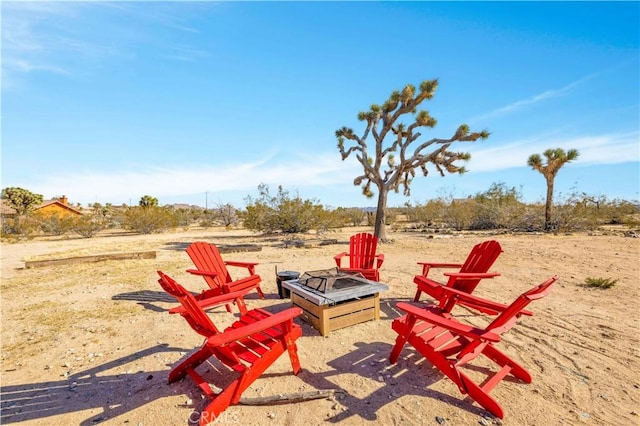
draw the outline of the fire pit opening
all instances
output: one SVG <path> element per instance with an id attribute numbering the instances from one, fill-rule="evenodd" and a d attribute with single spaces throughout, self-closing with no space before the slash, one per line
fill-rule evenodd
<path id="1" fill-rule="evenodd" d="M 330 292 L 333 290 L 337 290 L 365 285 L 370 283 L 360 274 L 350 274 L 338 271 L 338 268 L 332 268 L 323 270 L 311 271 L 306 272 L 299 278 L 298 282 L 302 285 L 314 290 L 324 293 Z"/>

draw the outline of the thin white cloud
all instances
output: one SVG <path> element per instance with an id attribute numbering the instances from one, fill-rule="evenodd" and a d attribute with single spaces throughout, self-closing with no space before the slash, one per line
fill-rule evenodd
<path id="1" fill-rule="evenodd" d="M 473 147 L 469 149 L 472 157 L 467 165 L 467 169 L 477 172 L 490 172 L 519 167 L 526 167 L 526 163 L 529 156 L 536 153 L 541 154 L 548 148 L 577 149 L 581 155 L 573 164 L 586 165 L 613 164 L 640 161 L 640 137 L 638 132 L 621 133 L 590 136 L 543 138 L 532 139 L 494 147 L 482 148 Z"/>
<path id="2" fill-rule="evenodd" d="M 76 38 L 62 34 L 71 27 L 65 23 L 73 22 L 82 4 L 54 2 L 2 2 L 2 43 L 3 55 L 2 62 L 3 80 L 14 81 L 18 75 L 39 71 L 69 76 L 71 72 L 68 66 L 61 58 L 65 53 L 78 54 L 84 54 L 93 50 L 92 46 Z M 62 31 L 55 33 L 51 32 L 50 28 L 57 28 Z M 9 85 L 3 83 L 3 89 Z"/>
<path id="3" fill-rule="evenodd" d="M 153 7 L 146 6 L 143 0 L 142 5 L 135 4 L 130 2 L 100 2 L 96 4 L 106 7 L 116 9 L 130 16 L 134 16 L 138 19 L 146 21 L 151 21 L 162 26 L 184 32 L 193 33 L 200 33 L 200 31 L 186 24 L 186 20 L 180 15 L 176 14 L 173 5 L 169 2 L 157 4 Z M 186 4 L 182 3 L 179 7 L 184 8 Z M 161 7 L 166 6 L 166 11 Z"/>
<path id="4" fill-rule="evenodd" d="M 294 161 L 273 156 L 260 162 L 218 165 L 189 165 L 169 168 L 149 167 L 132 171 L 93 172 L 89 171 L 64 173 L 53 176 L 41 176 L 30 182 L 21 184 L 34 192 L 43 194 L 45 198 L 63 193 L 72 198 L 74 203 L 110 202 L 116 204 L 125 203 L 131 200 L 137 201 L 142 195 L 151 195 L 158 198 L 208 192 L 241 191 L 245 194 L 255 192 L 259 184 L 264 183 L 271 186 L 281 185 L 286 188 L 306 186 L 306 187 L 348 182 L 359 172 L 359 167 L 351 162 L 343 162 L 335 155 L 298 156 Z"/>
<path id="5" fill-rule="evenodd" d="M 58 66 L 45 63 L 33 63 L 27 60 L 24 60 L 12 58 L 9 58 L 3 61 L 3 65 L 10 68 L 26 73 L 37 71 L 44 71 L 57 74 L 64 75 L 68 75 L 71 73 L 69 71 L 63 68 Z"/>
<path id="6" fill-rule="evenodd" d="M 193 61 L 209 56 L 208 52 L 185 44 L 177 45 L 164 39 L 146 38 L 149 32 L 143 34 L 124 24 L 126 18 L 132 19 L 141 25 L 162 26 L 179 32 L 198 33 L 196 29 L 186 25 L 189 14 L 203 6 L 191 6 L 179 5 L 179 14 L 174 3 L 158 4 L 154 7 L 140 6 L 128 3 L 90 2 L 16 2 L 2 3 L 2 55 L 3 89 L 16 86 L 15 82 L 30 72 L 38 71 L 70 76 L 89 66 L 103 64 L 115 58 L 126 60 L 142 45 L 163 51 L 168 60 Z M 117 15 L 116 19 L 108 19 L 110 15 L 93 13 L 97 7 Z M 103 31 L 93 31 L 99 27 Z"/>
<path id="7" fill-rule="evenodd" d="M 539 103 L 548 99 L 555 98 L 567 95 L 575 87 L 599 75 L 599 73 L 594 73 L 569 84 L 559 89 L 548 90 L 546 91 L 526 99 L 516 101 L 508 105 L 496 109 L 480 116 L 475 117 L 469 120 L 470 123 L 473 123 L 491 118 L 499 117 L 532 105 Z"/>
<path id="8" fill-rule="evenodd" d="M 210 56 L 209 52 L 199 49 L 194 48 L 189 46 L 166 46 L 165 49 L 167 53 L 161 56 L 167 59 L 180 61 L 185 62 L 191 62 L 195 61 L 199 59 L 205 58 Z"/>

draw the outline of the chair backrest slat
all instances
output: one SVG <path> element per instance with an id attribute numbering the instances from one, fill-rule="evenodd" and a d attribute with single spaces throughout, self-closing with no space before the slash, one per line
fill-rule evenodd
<path id="1" fill-rule="evenodd" d="M 202 242 L 195 242 L 190 244 L 186 251 L 189 256 L 199 270 L 217 272 L 217 276 L 213 278 L 208 276 L 204 276 L 205 279 L 210 285 L 212 281 L 216 287 L 221 287 L 225 284 L 230 283 L 232 279 L 226 266 L 216 245 L 212 243 Z"/>
<path id="2" fill-rule="evenodd" d="M 372 269 L 374 265 L 378 239 L 373 234 L 367 233 L 361 233 L 350 236 L 350 254 L 349 258 L 350 264 L 350 268 L 367 269 Z"/>
<path id="3" fill-rule="evenodd" d="M 558 276 L 553 276 L 544 282 L 522 294 L 511 303 L 508 308 L 498 315 L 486 328 L 487 331 L 499 331 L 499 334 L 511 328 L 517 318 L 531 301 L 544 297 L 550 292 L 553 285 L 558 279 Z"/>
<path id="4" fill-rule="evenodd" d="M 483 273 L 488 272 L 489 268 L 493 265 L 496 260 L 503 251 L 498 241 L 494 240 L 489 240 L 475 245 L 472 249 L 459 272 L 463 273 L 467 273 L 471 272 L 476 273 Z M 456 289 L 470 293 L 471 293 L 475 290 L 476 286 L 480 283 L 481 279 L 475 280 L 461 280 L 456 283 Z"/>
<path id="5" fill-rule="evenodd" d="M 501 253 L 503 251 L 498 241 L 494 240 L 489 240 L 475 245 L 465 261 L 459 272 L 487 272 Z"/>
<path id="6" fill-rule="evenodd" d="M 220 333 L 211 320 L 206 314 L 204 310 L 199 306 L 194 296 L 172 278 L 160 271 L 156 271 L 161 278 L 157 281 L 167 293 L 175 297 L 185 309 L 183 316 L 194 330 L 203 336 L 208 337 Z"/>

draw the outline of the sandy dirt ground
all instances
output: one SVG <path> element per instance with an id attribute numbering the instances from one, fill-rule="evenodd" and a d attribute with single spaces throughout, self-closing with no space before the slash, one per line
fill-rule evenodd
<path id="1" fill-rule="evenodd" d="M 235 405 L 228 408 L 215 424 L 268 425 L 330 424 L 435 425 L 640 425 L 640 348 L 639 339 L 640 239 L 612 233 L 561 235 L 500 235 L 480 234 L 446 235 L 388 231 L 391 242 L 379 246 L 386 258 L 381 270 L 381 279 L 390 289 L 381 294 L 381 318 L 333 331 L 326 337 L 297 317 L 304 334 L 297 342 L 303 371 L 294 377 L 288 357 L 282 356 L 243 395 L 251 398 L 325 389 L 343 390 L 342 397 L 268 406 Z M 156 270 L 162 270 L 194 292 L 205 289 L 204 279 L 185 273 L 193 265 L 184 250 L 192 241 L 208 241 L 219 245 L 256 244 L 261 251 L 224 254 L 226 260 L 256 261 L 266 299 L 261 301 L 254 292 L 246 297 L 247 305 L 277 312 L 290 306 L 290 300 L 278 298 L 274 269 L 304 271 L 334 267 L 333 256 L 348 248 L 348 236 L 363 229 L 346 228 L 336 233 L 304 237 L 336 239 L 335 244 L 286 248 L 281 237 L 263 237 L 243 230 L 199 229 L 145 236 L 112 234 L 89 239 L 61 237 L 1 244 L 1 423 L 33 425 L 181 425 L 197 418 L 197 413 L 207 402 L 189 378 L 167 385 L 168 370 L 203 342 L 181 317 L 166 312 L 177 303 L 158 286 Z M 477 286 L 476 295 L 507 303 L 533 286 L 556 274 L 561 277 L 549 296 L 529 305 L 535 316 L 524 318 L 498 342 L 499 348 L 524 365 L 534 378 L 530 385 L 506 378 L 491 392 L 507 413 L 500 422 L 458 391 L 457 387 L 408 345 L 395 365 L 387 360 L 396 337 L 390 322 L 400 315 L 395 303 L 412 299 L 416 289 L 412 277 L 420 272 L 418 261 L 462 262 L 474 244 L 490 238 L 497 239 L 505 250 L 491 269 L 502 274 Z M 25 268 L 25 261 L 147 250 L 157 251 L 156 259 L 119 260 L 30 268 Z M 584 287 L 586 277 L 617 279 L 616 286 L 605 290 Z M 209 313 L 219 327 L 232 322 L 235 316 L 220 308 Z M 462 321 L 480 325 L 485 320 L 459 307 L 455 315 Z M 203 373 L 213 383 L 220 379 L 220 370 L 213 362 Z M 481 372 L 487 366 L 479 362 L 474 371 Z M 242 276 L 243 271 L 232 269 L 232 275 Z"/>

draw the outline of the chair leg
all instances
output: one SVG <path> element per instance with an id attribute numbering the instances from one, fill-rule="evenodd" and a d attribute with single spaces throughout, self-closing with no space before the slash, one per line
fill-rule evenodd
<path id="1" fill-rule="evenodd" d="M 421 291 L 419 288 L 416 292 L 415 297 L 414 295 L 414 300 L 412 301 L 416 302 L 419 302 L 420 297 L 422 292 Z"/>
<path id="2" fill-rule="evenodd" d="M 206 406 L 200 414 L 199 422 L 200 426 L 204 426 L 209 424 L 215 422 L 218 418 L 230 405 L 239 385 L 240 379 L 237 379 L 227 387 L 219 394 L 215 396 L 211 402 Z"/>
<path id="3" fill-rule="evenodd" d="M 499 403 L 466 375 L 458 370 L 457 371 L 468 396 L 471 398 L 488 411 L 497 417 L 501 419 L 504 417 L 504 412 Z"/>
<path id="4" fill-rule="evenodd" d="M 256 289 L 257 293 L 258 292 L 260 300 L 261 299 L 265 299 L 265 297 L 262 290 L 261 290 L 260 286 L 257 286 Z"/>
<path id="5" fill-rule="evenodd" d="M 399 335 L 396 339 L 396 341 L 394 347 L 393 347 L 391 352 L 389 358 L 390 363 L 394 364 L 396 363 L 403 348 L 407 341 L 407 338 L 401 335 Z"/>
<path id="6" fill-rule="evenodd" d="M 287 349 L 290 359 L 294 375 L 297 375 L 301 368 L 299 358 L 297 352 L 297 347 L 294 341 L 290 336 L 286 336 L 285 339 Z"/>
<path id="7" fill-rule="evenodd" d="M 416 317 L 412 315 L 407 315 L 403 317 L 397 318 L 392 322 L 392 327 L 398 334 L 395 344 L 390 354 L 389 359 L 392 364 L 396 363 L 401 352 L 404 346 L 407 342 L 411 333 L 416 323 Z"/>
<path id="8" fill-rule="evenodd" d="M 521 365 L 512 359 L 496 348 L 492 345 L 487 345 L 483 350 L 483 354 L 495 362 L 502 367 L 506 366 L 510 366 L 510 374 L 526 383 L 531 383 L 532 378 L 529 372 Z"/>

